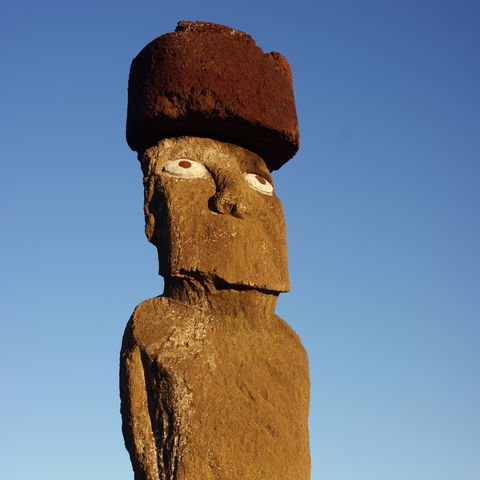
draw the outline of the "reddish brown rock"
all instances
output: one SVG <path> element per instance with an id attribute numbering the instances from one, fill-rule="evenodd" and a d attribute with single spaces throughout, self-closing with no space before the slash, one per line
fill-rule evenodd
<path id="1" fill-rule="evenodd" d="M 143 302 L 136 308 L 126 328 L 121 349 L 120 388 L 124 438 L 137 480 L 308 480 L 310 473 L 308 422 L 309 392 L 308 359 L 297 334 L 274 313 L 278 293 L 289 290 L 285 223 L 281 203 L 276 196 L 270 171 L 281 166 L 298 149 L 298 133 L 289 66 L 280 54 L 264 54 L 247 34 L 213 24 L 181 22 L 176 33 L 164 35 L 147 46 L 131 64 L 127 136 L 131 147 L 138 150 L 144 176 L 146 235 L 158 249 L 159 271 L 166 281 L 163 295 Z"/>
<path id="2" fill-rule="evenodd" d="M 275 52 L 264 54 L 249 35 L 231 28 L 204 22 L 179 22 L 176 31 L 159 37 L 146 46 L 133 61 L 130 72 L 127 126 L 127 141 L 133 150 L 142 151 L 163 138 L 187 135 L 202 136 L 230 142 L 252 150 L 262 157 L 270 170 L 278 169 L 297 152 L 299 145 L 299 135 L 290 68 L 286 58 Z"/>

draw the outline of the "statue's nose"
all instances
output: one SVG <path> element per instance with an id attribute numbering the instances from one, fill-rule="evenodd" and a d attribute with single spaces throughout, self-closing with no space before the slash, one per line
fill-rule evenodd
<path id="1" fill-rule="evenodd" d="M 229 214 L 238 218 L 243 218 L 247 210 L 245 201 L 244 182 L 240 175 L 231 176 L 223 175 L 219 175 L 216 179 L 217 190 L 215 195 L 210 200 L 211 208 L 218 213 L 225 214 Z"/>

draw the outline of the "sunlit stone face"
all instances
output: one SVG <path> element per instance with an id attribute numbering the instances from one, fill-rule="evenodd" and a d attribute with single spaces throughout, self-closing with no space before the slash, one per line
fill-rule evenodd
<path id="1" fill-rule="evenodd" d="M 200 275 L 232 285 L 245 286 L 280 292 L 289 290 L 285 223 L 281 203 L 275 194 L 270 173 L 263 160 L 257 155 L 236 145 L 204 138 L 190 137 L 181 137 L 163 140 L 140 156 L 144 173 L 146 233 L 150 241 L 157 246 L 159 257 L 159 271 L 162 276 Z"/>

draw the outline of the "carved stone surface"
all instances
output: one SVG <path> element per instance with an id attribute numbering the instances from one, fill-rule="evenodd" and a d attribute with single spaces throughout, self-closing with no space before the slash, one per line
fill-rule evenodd
<path id="1" fill-rule="evenodd" d="M 139 157 L 144 171 L 146 231 L 148 239 L 158 247 L 160 272 L 162 276 L 186 274 L 211 278 L 234 285 L 252 287 L 279 292 L 289 291 L 286 238 L 286 231 L 281 203 L 275 194 L 262 194 L 245 181 L 244 174 L 256 174 L 272 184 L 271 174 L 263 161 L 258 155 L 238 146 L 205 138 L 181 137 L 161 141 L 158 145 L 149 149 Z M 200 164 L 203 171 L 202 177 L 193 179 L 175 177 L 162 171 L 166 164 L 184 158 Z"/>
<path id="2" fill-rule="evenodd" d="M 126 329 L 121 356 L 121 382 L 123 429 L 137 480 L 169 479 L 174 480 L 226 479 L 277 480 L 308 479 L 310 468 L 307 425 L 309 396 L 308 363 L 306 354 L 297 336 L 285 322 L 274 314 L 276 296 L 255 290 L 215 289 L 214 285 L 187 278 L 172 281 L 163 296 L 148 300 L 137 307 Z"/>
<path id="3" fill-rule="evenodd" d="M 249 149 L 261 155 L 271 170 L 277 169 L 297 152 L 299 145 L 299 136 L 291 73 L 288 62 L 281 54 L 274 52 L 264 54 L 249 35 L 231 28 L 204 22 L 180 22 L 175 32 L 166 34 L 156 39 L 146 46 L 134 60 L 130 71 L 127 128 L 127 141 L 133 150 L 140 151 L 153 145 L 162 138 L 184 135 L 203 136 L 231 142 Z"/>
<path id="4" fill-rule="evenodd" d="M 165 131 L 159 130 L 156 144 L 138 152 L 144 176 L 146 235 L 158 249 L 159 273 L 165 278 L 165 290 L 162 296 L 150 299 L 138 305 L 126 327 L 121 351 L 120 370 L 121 407 L 125 444 L 130 454 L 136 480 L 308 480 L 310 473 L 308 422 L 309 391 L 308 358 L 298 336 L 274 311 L 278 294 L 289 290 L 285 225 L 281 203 L 276 197 L 270 172 L 271 168 L 259 154 L 236 144 L 198 136 L 165 136 Z M 227 28 L 209 24 L 208 31 L 219 31 L 224 36 Z"/>

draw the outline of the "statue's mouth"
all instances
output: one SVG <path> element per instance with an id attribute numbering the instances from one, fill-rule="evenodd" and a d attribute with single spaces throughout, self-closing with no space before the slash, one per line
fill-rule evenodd
<path id="1" fill-rule="evenodd" d="M 168 279 L 165 279 L 166 283 L 172 279 L 174 283 L 177 280 L 192 279 L 203 285 L 207 288 L 213 287 L 213 289 L 218 290 L 254 291 L 258 291 L 266 294 L 277 295 L 285 291 L 286 290 L 274 290 L 246 283 L 247 282 L 237 283 L 231 283 L 214 274 L 207 274 L 198 270 L 192 271 L 182 269 L 179 273 L 173 274 Z"/>

